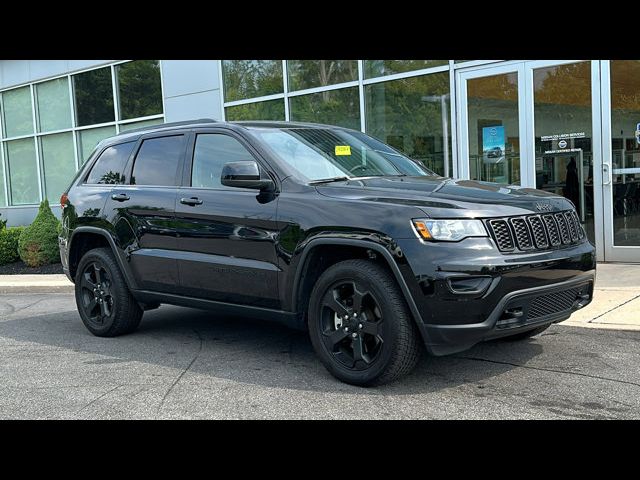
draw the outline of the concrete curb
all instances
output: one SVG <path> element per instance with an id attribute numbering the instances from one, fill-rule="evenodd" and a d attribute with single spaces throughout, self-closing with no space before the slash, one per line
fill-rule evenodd
<path id="1" fill-rule="evenodd" d="M 17 285 L 4 285 L 0 286 L 0 295 L 5 294 L 18 294 L 22 293 L 26 294 L 45 293 L 74 293 L 74 284 L 70 285 L 39 285 L 35 286 Z"/>
<path id="2" fill-rule="evenodd" d="M 51 275 L 0 275 L 0 294 L 31 293 L 74 293 L 74 285 L 62 274 L 53 274 Z"/>

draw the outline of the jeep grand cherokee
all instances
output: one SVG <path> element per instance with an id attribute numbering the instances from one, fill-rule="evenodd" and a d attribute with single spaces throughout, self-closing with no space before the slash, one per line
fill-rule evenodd
<path id="1" fill-rule="evenodd" d="M 323 125 L 282 122 L 219 122 L 200 120 L 155 126 L 127 132 L 101 142 L 62 197 L 63 219 L 60 247 L 65 272 L 75 284 L 75 297 L 82 321 L 95 336 L 111 337 L 134 331 L 145 311 L 165 303 L 278 320 L 307 330 L 318 357 L 333 375 L 348 383 L 366 386 L 389 382 L 412 370 L 424 348 L 434 356 L 462 351 L 481 341 L 502 337 L 521 339 L 536 335 L 591 301 L 595 274 L 595 253 L 569 200 L 540 190 L 475 181 L 443 178 L 394 149 L 358 131 Z"/>

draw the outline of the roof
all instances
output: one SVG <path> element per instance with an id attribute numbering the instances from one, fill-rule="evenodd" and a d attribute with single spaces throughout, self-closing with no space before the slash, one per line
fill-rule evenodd
<path id="1" fill-rule="evenodd" d="M 335 128 L 343 129 L 346 127 L 340 127 L 340 126 L 306 122 L 278 121 L 237 121 L 233 122 L 225 122 L 247 127 L 276 128 L 290 129 L 293 128 Z"/>
<path id="2" fill-rule="evenodd" d="M 226 126 L 238 128 L 279 128 L 283 129 L 306 128 L 322 128 L 345 129 L 345 127 L 315 123 L 299 122 L 273 121 L 234 121 L 230 122 L 218 121 L 207 118 L 193 120 L 167 123 L 147 126 L 129 130 L 103 140 L 101 144 L 105 143 L 109 144 L 135 140 L 143 134 L 156 132 L 198 127 L 205 128 L 214 125 Z"/>

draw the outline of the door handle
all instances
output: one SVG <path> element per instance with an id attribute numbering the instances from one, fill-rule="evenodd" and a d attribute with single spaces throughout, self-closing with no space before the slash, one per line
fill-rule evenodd
<path id="1" fill-rule="evenodd" d="M 203 200 L 200 199 L 196 197 L 193 197 L 189 198 L 181 198 L 180 203 L 183 204 L 192 206 L 199 205 L 203 204 Z"/>
<path id="2" fill-rule="evenodd" d="M 603 185 L 609 185 L 613 182 L 612 181 L 611 169 L 609 165 L 605 163 L 603 163 L 602 168 L 603 181 Z"/>
<path id="3" fill-rule="evenodd" d="M 130 198 L 127 194 L 121 193 L 119 194 L 114 194 L 110 197 L 114 200 L 120 202 L 128 201 Z"/>

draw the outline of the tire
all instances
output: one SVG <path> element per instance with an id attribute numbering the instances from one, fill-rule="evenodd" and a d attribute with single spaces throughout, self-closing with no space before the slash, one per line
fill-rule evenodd
<path id="1" fill-rule="evenodd" d="M 518 341 L 527 339 L 535 336 L 540 334 L 549 328 L 551 324 L 547 324 L 530 330 L 513 335 L 499 339 L 505 341 Z"/>
<path id="2" fill-rule="evenodd" d="M 389 271 L 372 261 L 354 259 L 340 262 L 327 269 L 316 282 L 310 298 L 308 312 L 308 331 L 315 351 L 323 364 L 331 374 L 343 382 L 364 387 L 380 385 L 393 381 L 410 372 L 418 362 L 422 349 L 420 337 L 405 301 L 395 279 Z M 341 319 L 336 319 L 339 310 Z M 350 316 L 346 321 L 344 315 Z"/>
<path id="3" fill-rule="evenodd" d="M 79 263 L 75 279 L 75 294 L 76 302 L 81 319 L 88 330 L 94 335 L 100 337 L 113 337 L 133 332 L 139 325 L 142 317 L 143 311 L 130 293 L 122 273 L 110 249 L 106 248 L 96 248 L 86 253 L 82 258 Z"/>

